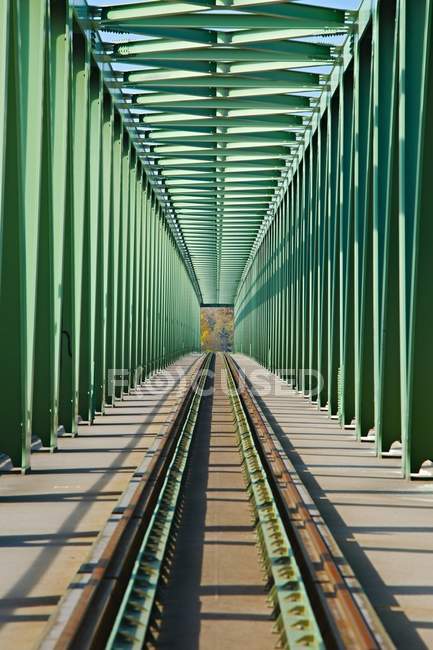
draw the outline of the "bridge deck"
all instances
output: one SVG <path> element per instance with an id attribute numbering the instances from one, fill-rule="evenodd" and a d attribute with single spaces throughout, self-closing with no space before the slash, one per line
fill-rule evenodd
<path id="1" fill-rule="evenodd" d="M 401 478 L 399 458 L 379 459 L 375 456 L 372 443 L 356 441 L 353 431 L 340 429 L 339 425 L 301 395 L 297 393 L 254 361 L 240 354 L 234 356 L 260 394 L 258 400 L 264 414 L 276 432 L 291 461 L 314 499 L 321 513 L 398 648 L 433 648 L 433 587 L 430 579 L 433 573 L 433 486 L 430 482 L 420 481 L 407 482 Z M 262 390 L 266 384 L 271 390 Z"/>
<path id="2" fill-rule="evenodd" d="M 98 416 L 92 426 L 80 425 L 77 438 L 63 437 L 59 439 L 59 450 L 56 454 L 36 453 L 32 461 L 32 472 L 25 476 L 8 473 L 0 476 L 0 576 L 0 647 L 25 649 L 33 647 L 60 598 L 82 563 L 86 561 L 93 544 L 158 431 L 170 415 L 177 398 L 177 388 L 174 381 L 191 367 L 198 355 L 187 355 L 165 372 L 155 376 L 134 394 L 129 395 L 103 416 Z"/>
<path id="3" fill-rule="evenodd" d="M 262 650 L 275 647 L 278 638 L 272 617 L 272 607 L 267 593 L 265 571 L 261 565 L 254 522 L 245 483 L 232 410 L 227 392 L 225 375 L 221 359 L 216 358 L 214 392 L 204 397 L 197 426 L 197 438 L 193 444 L 190 468 L 186 481 L 186 488 L 169 579 L 161 594 L 162 620 L 157 646 L 161 650 L 181 650 L 197 648 L 209 650 L 247 647 L 251 650 Z"/>
<path id="4" fill-rule="evenodd" d="M 433 589 L 430 584 L 433 571 L 433 484 L 426 482 L 406 482 L 400 476 L 399 459 L 377 459 L 370 443 L 356 441 L 352 430 L 341 430 L 336 422 L 255 362 L 242 355 L 234 355 L 255 386 L 260 387 L 259 404 L 305 484 L 397 646 L 404 648 L 433 647 Z M 99 416 L 93 426 L 81 425 L 79 438 L 62 438 L 57 454 L 35 453 L 32 473 L 27 476 L 3 474 L 0 479 L 0 529 L 0 569 L 2 577 L 0 589 L 0 647 L 32 648 L 40 635 L 49 617 L 77 570 L 86 560 L 93 544 L 156 434 L 172 412 L 177 392 L 172 382 L 154 392 L 147 385 L 103 416 Z M 197 357 L 191 354 L 174 366 L 175 372 L 185 373 Z M 266 381 L 274 388 L 265 389 Z"/>

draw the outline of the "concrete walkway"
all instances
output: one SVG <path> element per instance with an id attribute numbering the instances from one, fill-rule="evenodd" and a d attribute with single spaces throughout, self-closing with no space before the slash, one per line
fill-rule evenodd
<path id="1" fill-rule="evenodd" d="M 63 437 L 59 439 L 59 450 L 56 454 L 36 453 L 32 456 L 32 472 L 25 476 L 9 473 L 0 475 L 0 649 L 26 650 L 36 646 L 48 619 L 77 571 L 86 560 L 94 542 L 107 520 L 135 470 L 163 424 L 169 418 L 178 397 L 179 379 L 197 359 L 197 355 L 188 355 L 154 377 L 102 416 L 98 416 L 92 426 L 80 425 L 77 438 Z"/>
<path id="2" fill-rule="evenodd" d="M 433 483 L 428 481 L 405 482 L 400 473 L 400 460 L 396 458 L 379 459 L 375 455 L 372 443 L 356 441 L 353 430 L 340 428 L 338 424 L 304 397 L 293 390 L 254 361 L 243 355 L 233 355 L 260 393 L 257 400 L 264 414 L 278 436 L 287 454 L 316 503 L 323 517 L 352 567 L 397 647 L 406 650 L 433 648 Z"/>

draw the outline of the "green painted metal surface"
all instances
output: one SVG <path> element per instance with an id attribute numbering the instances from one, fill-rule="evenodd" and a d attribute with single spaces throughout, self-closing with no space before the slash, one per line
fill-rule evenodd
<path id="1" fill-rule="evenodd" d="M 405 476 L 418 471 L 424 461 L 433 458 L 429 377 L 433 359 L 431 278 L 432 150 L 432 0 L 372 0 L 335 2 L 336 8 L 286 0 L 155 0 L 135 3 L 76 0 L 3 0 L 0 9 L 0 355 L 2 369 L 0 453 L 7 453 L 15 466 L 29 469 L 32 436 L 54 451 L 59 426 L 76 436 L 78 419 L 91 422 L 96 412 L 182 353 L 198 347 L 199 304 L 236 304 L 236 349 L 252 355 L 273 370 L 286 373 L 287 380 L 345 425 L 355 424 L 358 438 L 375 435 L 377 453 L 387 453 L 400 441 Z M 112 369 L 124 370 L 126 383 L 113 382 Z"/>
<path id="2" fill-rule="evenodd" d="M 2 199 L 1 223 L 0 332 L 0 349 L 3 377 L 1 389 L 3 421 L 0 446 L 6 448 L 15 465 L 27 467 L 29 463 L 32 414 L 34 354 L 36 323 L 36 267 L 38 247 L 40 204 L 44 199 L 41 189 L 41 173 L 42 139 L 44 123 L 43 114 L 45 79 L 45 37 L 47 25 L 47 3 L 5 2 L 2 9 L 8 30 L 6 41 L 5 74 L 6 78 L 3 150 L 0 155 L 4 162 L 4 187 Z"/>
<path id="3" fill-rule="evenodd" d="M 407 476 L 418 472 L 425 461 L 433 460 L 433 441 L 429 403 L 429 370 L 432 362 L 433 346 L 430 334 L 433 323 L 431 280 L 432 220 L 433 193 L 428 181 L 433 168 L 430 119 L 433 108 L 433 3 L 428 0 L 415 3 L 399 0 L 363 2 L 348 41 L 352 50 L 342 51 L 341 62 L 330 76 L 330 93 L 322 99 L 319 114 L 313 118 L 311 133 L 291 164 L 286 192 L 278 203 L 272 220 L 263 227 L 242 277 L 235 300 L 235 349 L 253 356 L 264 365 L 286 377 L 293 387 L 339 418 L 342 425 L 354 424 L 358 438 L 375 436 L 377 453 L 402 453 L 402 472 Z"/>
<path id="4" fill-rule="evenodd" d="M 205 303 L 232 303 L 244 268 L 263 221 L 272 215 L 276 198 L 323 93 L 328 91 L 329 71 L 339 60 L 341 48 L 319 41 L 321 37 L 348 33 L 351 28 L 351 14 L 342 10 L 271 1 L 265 3 L 219 0 L 208 2 L 170 2 L 157 0 L 150 3 L 111 3 L 102 7 L 88 6 L 84 1 L 75 3 L 82 24 L 100 35 L 95 52 L 97 60 L 111 68 L 105 79 L 112 90 L 116 88 L 115 101 L 120 110 L 129 110 L 138 152 L 152 167 L 169 211 L 174 215 L 181 232 Z M 301 68 L 319 65 L 318 71 Z M 233 186 L 237 190 L 235 195 L 228 194 Z"/>
<path id="5" fill-rule="evenodd" d="M 122 381 L 114 381 L 118 397 L 181 355 L 199 347 L 199 318 L 200 292 L 173 228 L 165 217 L 127 128 L 106 86 L 104 76 L 91 51 L 91 44 L 71 3 L 66 0 L 4 1 L 0 9 L 1 48 L 0 79 L 0 262 L 0 356 L 3 374 L 0 395 L 3 420 L 0 442 L 0 453 L 8 455 L 14 466 L 29 470 L 31 445 L 36 437 L 48 451 L 56 448 L 59 427 L 76 436 L 78 419 L 91 422 L 96 412 L 103 411 L 106 403 L 113 401 L 113 378 L 120 374 Z"/>

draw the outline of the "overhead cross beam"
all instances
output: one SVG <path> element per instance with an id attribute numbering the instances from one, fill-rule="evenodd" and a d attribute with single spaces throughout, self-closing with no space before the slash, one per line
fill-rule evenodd
<path id="1" fill-rule="evenodd" d="M 276 198 L 292 165 L 296 164 L 298 152 L 320 103 L 320 97 L 329 90 L 329 74 L 341 61 L 340 49 L 332 42 L 332 35 L 347 37 L 351 29 L 351 16 L 346 11 L 288 1 L 228 0 L 156 0 L 149 2 L 111 5 L 93 10 L 89 17 L 92 27 L 103 33 L 106 47 L 95 54 L 99 61 L 110 63 L 115 71 L 108 83 L 121 90 L 118 100 L 119 110 L 128 112 L 137 136 L 135 144 L 139 155 L 144 157 L 153 170 L 168 207 L 176 217 L 206 303 L 233 303 L 235 293 L 246 263 L 263 224 L 272 216 Z"/>

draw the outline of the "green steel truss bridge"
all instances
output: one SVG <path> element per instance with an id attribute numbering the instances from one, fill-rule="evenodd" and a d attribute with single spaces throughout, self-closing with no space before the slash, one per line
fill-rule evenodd
<path id="1" fill-rule="evenodd" d="M 154 0 L 128 3 L 91 0 L 3 0 L 0 4 L 0 294 L 1 425 L 0 451 L 25 472 L 30 468 L 32 440 L 37 437 L 45 448 L 55 450 L 59 428 L 75 436 L 79 420 L 92 422 L 95 414 L 186 352 L 199 349 L 199 309 L 202 304 L 235 305 L 235 349 L 254 358 L 339 419 L 342 426 L 355 424 L 358 439 L 375 435 L 377 454 L 401 450 L 403 474 L 408 477 L 433 457 L 432 377 L 433 357 L 433 93 L 432 0 L 295 1 L 261 0 Z M 318 376 L 321 385 L 317 395 L 312 387 Z"/>

